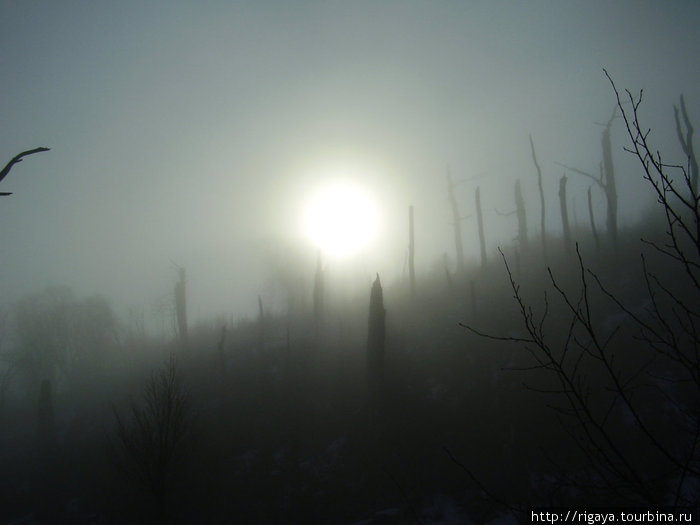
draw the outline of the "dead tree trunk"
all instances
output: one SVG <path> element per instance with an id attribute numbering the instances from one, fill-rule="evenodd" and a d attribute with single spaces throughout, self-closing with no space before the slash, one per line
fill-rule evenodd
<path id="1" fill-rule="evenodd" d="M 568 216 L 566 196 L 566 187 L 567 179 L 566 175 L 563 175 L 559 184 L 559 193 L 561 214 L 565 249 L 567 255 L 570 253 L 571 241 L 570 229 Z"/>
<path id="2" fill-rule="evenodd" d="M 415 278 L 414 255 L 414 208 L 411 204 L 409 207 L 409 249 L 408 260 L 409 270 L 410 288 L 411 298 L 415 297 Z"/>
<path id="3" fill-rule="evenodd" d="M 683 95 L 681 93 L 680 100 L 680 110 L 686 129 L 685 138 L 682 132 L 679 115 L 679 109 L 674 104 L 674 115 L 677 135 L 682 147 L 684 153 L 688 159 L 689 169 L 691 184 L 691 190 L 694 196 L 698 196 L 698 164 L 693 147 L 693 139 L 694 129 L 690 120 L 687 112 Z"/>
<path id="4" fill-rule="evenodd" d="M 484 230 L 483 225 L 483 221 L 480 197 L 480 189 L 478 186 L 475 193 L 476 208 L 477 218 L 477 223 L 480 246 L 481 262 L 482 268 L 486 268 L 487 258 L 485 244 Z"/>
<path id="5" fill-rule="evenodd" d="M 607 199 L 607 215 L 606 224 L 608 233 L 616 246 L 617 242 L 617 236 L 618 232 L 617 223 L 617 217 L 618 197 L 616 189 L 616 182 L 614 172 L 614 167 L 612 157 L 612 148 L 610 135 L 612 124 L 616 116 L 617 108 L 616 106 L 611 116 L 606 125 L 602 134 L 603 169 L 605 178 L 604 187 Z"/>
<path id="6" fill-rule="evenodd" d="M 592 204 L 591 187 L 588 188 L 587 197 L 589 214 L 589 218 L 591 227 L 592 234 L 594 239 L 597 251 L 601 250 L 600 249 L 600 242 L 595 223 Z"/>
<path id="7" fill-rule="evenodd" d="M 610 136 L 612 124 L 616 117 L 617 109 L 616 105 L 610 118 L 604 126 L 601 142 L 602 146 L 602 161 L 600 167 L 600 175 L 597 177 L 585 171 L 559 163 L 557 164 L 576 173 L 583 175 L 593 180 L 602 188 L 606 195 L 607 207 L 606 225 L 608 234 L 615 246 L 617 242 L 618 229 L 617 224 L 618 200 L 612 155 L 611 137 Z"/>
<path id="8" fill-rule="evenodd" d="M 375 395 L 381 390 L 384 379 L 384 361 L 386 329 L 385 325 L 386 319 L 386 312 L 383 301 L 383 292 L 378 273 L 371 289 L 368 322 L 367 357 L 367 374 L 371 395 Z"/>
<path id="9" fill-rule="evenodd" d="M 322 265 L 322 259 L 320 249 L 318 252 L 316 270 L 314 278 L 313 299 L 314 315 L 316 330 L 319 331 L 323 323 L 324 313 L 324 279 Z"/>
<path id="10" fill-rule="evenodd" d="M 451 175 L 448 168 L 447 178 L 448 190 L 448 197 L 452 213 L 453 221 L 455 249 L 456 249 L 457 271 L 460 275 L 464 273 L 465 269 L 465 262 L 461 228 L 461 218 L 454 190 L 455 185 L 452 180 Z"/>
<path id="11" fill-rule="evenodd" d="M 264 316 L 263 305 L 262 300 L 259 294 L 258 299 L 259 314 L 258 317 L 258 350 L 262 351 L 264 344 Z"/>
<path id="12" fill-rule="evenodd" d="M 179 338 L 182 345 L 186 347 L 188 342 L 187 312 L 186 311 L 186 286 L 185 269 L 178 266 L 178 273 L 179 279 L 175 286 L 175 295 L 176 317 L 177 321 Z"/>
<path id="13" fill-rule="evenodd" d="M 516 179 L 515 188 L 515 197 L 516 211 L 518 223 L 518 243 L 523 252 L 528 252 L 528 245 L 527 228 L 525 206 L 521 188 L 520 181 Z"/>
<path id="14" fill-rule="evenodd" d="M 542 249 L 544 258 L 547 259 L 547 250 L 545 226 L 545 202 L 543 188 L 541 168 L 540 167 L 537 160 L 532 136 L 529 135 L 533 161 L 537 172 L 537 176 L 541 205 L 541 225 Z"/>

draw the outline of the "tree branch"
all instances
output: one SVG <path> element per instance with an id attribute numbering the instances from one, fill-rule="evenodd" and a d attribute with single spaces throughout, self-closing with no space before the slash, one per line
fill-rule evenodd
<path id="1" fill-rule="evenodd" d="M 37 153 L 51 150 L 50 148 L 42 147 L 38 147 L 31 150 L 27 150 L 22 152 L 18 154 L 9 161 L 0 173 L 0 181 L 2 181 L 8 174 L 13 166 L 23 160 L 23 157 Z"/>
<path id="2" fill-rule="evenodd" d="M 571 171 L 588 177 L 593 180 L 599 185 L 605 189 L 605 185 L 602 181 L 602 178 L 595 177 L 595 176 L 585 171 L 566 165 L 562 163 L 556 162 L 557 165 Z"/>

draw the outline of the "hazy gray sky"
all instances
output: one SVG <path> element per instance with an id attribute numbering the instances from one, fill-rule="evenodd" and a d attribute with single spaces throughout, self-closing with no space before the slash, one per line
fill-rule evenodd
<path id="1" fill-rule="evenodd" d="M 606 67 L 621 88 L 645 89 L 644 113 L 668 155 L 680 155 L 673 133 L 672 105 L 684 91 L 690 112 L 700 120 L 698 53 L 700 49 L 700 1 L 465 2 L 416 1 L 236 2 L 49 2 L 0 0 L 0 165 L 24 149 L 47 145 L 52 151 L 25 158 L 0 185 L 15 194 L 0 201 L 0 302 L 5 303 L 50 284 L 70 285 L 78 294 L 104 293 L 120 311 L 128 306 L 147 307 L 171 292 L 176 276 L 171 260 L 187 269 L 193 320 L 218 313 L 236 316 L 254 311 L 256 294 L 274 297 L 273 274 L 284 266 L 287 253 L 313 261 L 314 249 L 302 240 L 299 226 L 303 203 L 330 171 L 351 167 L 380 204 L 384 224 L 376 244 L 356 260 L 332 263 L 369 280 L 376 270 L 389 278 L 401 275 L 406 251 L 406 208 L 416 206 L 417 269 L 426 270 L 445 252 L 453 254 L 444 169 L 449 163 L 456 178 L 480 176 L 474 183 L 460 186 L 459 198 L 466 214 L 472 213 L 474 185 L 481 185 L 490 247 L 512 240 L 516 226 L 493 211 L 512 209 L 512 182 L 519 177 L 532 206 L 530 228 L 536 233 L 536 187 L 527 134 L 535 138 L 555 219 L 558 161 L 595 172 L 600 161 L 600 122 L 607 119 L 615 101 L 601 68 Z M 639 216 L 639 172 L 622 151 L 622 125 L 614 129 L 623 222 Z M 583 222 L 587 181 L 572 177 L 569 190 Z M 465 244 L 471 258 L 477 256 L 476 226 L 465 222 Z M 605 203 L 599 194 L 600 223 Z"/>

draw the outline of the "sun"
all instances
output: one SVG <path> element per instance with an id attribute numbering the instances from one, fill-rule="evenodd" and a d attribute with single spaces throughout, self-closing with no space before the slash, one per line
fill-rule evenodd
<path id="1" fill-rule="evenodd" d="M 312 195 L 305 209 L 303 229 L 307 237 L 326 254 L 336 257 L 347 257 L 357 254 L 374 240 L 378 232 L 379 218 L 377 208 L 370 194 L 359 185 L 349 181 L 336 181 L 322 187 Z"/>

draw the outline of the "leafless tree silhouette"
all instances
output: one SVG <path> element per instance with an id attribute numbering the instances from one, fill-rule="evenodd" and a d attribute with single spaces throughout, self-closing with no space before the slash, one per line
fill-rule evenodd
<path id="1" fill-rule="evenodd" d="M 553 382 L 544 392 L 558 400 L 552 405 L 587 467 L 573 474 L 561 468 L 557 483 L 575 487 L 582 498 L 632 503 L 698 505 L 697 484 L 700 480 L 700 245 L 700 202 L 691 174 L 683 166 L 664 163 L 649 141 L 650 130 L 643 128 L 638 117 L 643 94 L 622 96 L 606 71 L 632 146 L 624 148 L 640 161 L 645 178 L 656 195 L 665 219 L 667 243 L 645 241 L 659 257 L 662 274 L 654 273 L 643 254 L 641 284 L 647 295 L 643 305 L 630 306 L 585 264 L 577 245 L 578 264 L 577 293 L 571 292 L 570 284 L 547 268 L 551 293 L 545 293 L 541 313 L 526 299 L 501 251 L 512 292 L 524 326 L 524 335 L 504 336 L 485 333 L 471 326 L 461 325 L 480 336 L 522 345 L 535 361 L 527 370 L 540 370 Z M 598 308 L 605 300 L 621 321 L 612 328 Z M 567 322 L 561 327 L 561 314 Z"/>
<path id="2" fill-rule="evenodd" d="M 166 366 L 152 374 L 146 384 L 140 402 L 133 401 L 130 406 L 130 418 L 123 418 L 115 408 L 116 431 L 116 440 L 111 444 L 118 464 L 127 475 L 136 481 L 152 495 L 158 518 L 162 522 L 166 521 L 166 499 L 171 489 L 172 477 L 186 451 L 186 443 L 191 433 L 191 425 L 189 395 L 184 387 L 178 374 L 175 360 L 172 356 Z"/>

